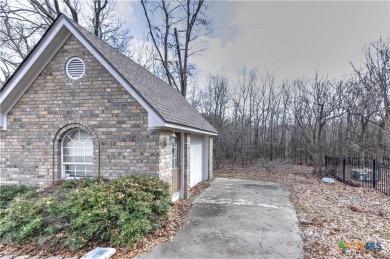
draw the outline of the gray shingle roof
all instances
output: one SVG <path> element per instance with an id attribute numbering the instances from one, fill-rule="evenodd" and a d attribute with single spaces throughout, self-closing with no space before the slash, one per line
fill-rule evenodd
<path id="1" fill-rule="evenodd" d="M 190 105 L 184 97 L 175 89 L 115 49 L 110 46 L 82 27 L 71 20 L 66 18 L 91 44 L 124 78 L 155 110 L 166 122 L 181 125 L 214 133 L 218 133 L 210 124 L 194 107 Z"/>

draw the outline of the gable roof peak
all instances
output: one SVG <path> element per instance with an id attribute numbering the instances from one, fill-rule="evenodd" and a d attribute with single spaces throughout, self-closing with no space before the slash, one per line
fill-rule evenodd
<path id="1" fill-rule="evenodd" d="M 154 114 L 157 120 L 163 121 L 162 127 L 184 127 L 208 133 L 214 135 L 219 134 L 196 109 L 174 88 L 114 48 L 109 45 L 65 15 L 61 13 L 44 34 L 39 42 L 29 54 L 11 77 L 4 85 L 0 93 L 0 108 L 2 108 L 5 97 L 4 92 L 8 96 L 10 92 L 7 85 L 13 86 L 17 85 L 22 78 L 26 76 L 33 76 L 28 71 L 36 59 L 47 59 L 51 59 L 45 48 L 57 49 L 52 55 L 56 53 L 60 46 L 51 46 L 60 42 L 64 43 L 64 37 L 69 37 L 69 33 L 73 34 L 100 62 L 106 64 L 105 66 L 122 85 L 133 95 L 137 96 L 140 103 L 146 106 L 149 115 Z M 8 106 L 12 108 L 12 102 L 8 102 Z M 35 66 L 41 71 L 44 67 Z M 42 60 L 42 64 L 48 64 Z M 23 84 L 19 88 L 23 89 Z M 14 77 L 18 74 L 17 78 Z"/>

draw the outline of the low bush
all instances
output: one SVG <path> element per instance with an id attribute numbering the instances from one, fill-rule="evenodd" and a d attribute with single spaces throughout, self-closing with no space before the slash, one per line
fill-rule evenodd
<path id="1" fill-rule="evenodd" d="M 108 242 L 116 246 L 130 246 L 139 240 L 147 233 L 158 228 L 166 217 L 171 206 L 169 187 L 167 183 L 154 177 L 138 176 L 124 177 L 109 181 L 103 178 L 98 178 L 87 180 L 64 181 L 45 195 L 34 197 L 17 199 L 10 203 L 9 207 L 0 214 L 0 238 L 14 242 L 35 241 L 41 244 L 52 242 L 61 247 L 65 246 L 73 250 L 80 248 L 90 241 L 97 241 Z"/>
<path id="2" fill-rule="evenodd" d="M 16 197 L 30 197 L 34 196 L 36 192 L 36 188 L 34 187 L 27 186 L 23 185 L 4 185 L 0 186 L 0 209 L 4 209 L 8 207 L 9 203 Z"/>

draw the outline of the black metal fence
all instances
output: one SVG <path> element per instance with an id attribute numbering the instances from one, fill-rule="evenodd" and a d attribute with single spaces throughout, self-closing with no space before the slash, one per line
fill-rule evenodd
<path id="1" fill-rule="evenodd" d="M 361 186 L 376 189 L 390 196 L 390 159 L 386 158 L 378 159 L 374 158 L 363 158 L 351 157 L 341 158 L 325 156 L 325 165 L 326 171 L 336 178 L 344 183 L 349 184 L 355 186 Z"/>

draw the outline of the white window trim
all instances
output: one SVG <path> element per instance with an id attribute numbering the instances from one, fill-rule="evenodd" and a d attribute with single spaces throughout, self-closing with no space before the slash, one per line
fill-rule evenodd
<path id="1" fill-rule="evenodd" d="M 72 132 L 77 130 L 82 131 L 87 133 L 89 137 L 87 140 L 92 138 L 91 137 L 85 130 L 84 130 L 80 128 L 76 128 L 67 132 L 64 137 L 61 141 L 61 178 L 66 180 L 71 179 L 79 179 L 88 178 L 87 176 L 83 177 L 66 177 L 65 170 L 65 165 L 92 165 L 93 167 L 93 162 L 91 163 L 82 162 L 84 163 L 71 162 L 64 162 L 64 143 L 66 139 L 67 136 Z M 86 156 L 85 153 L 85 145 L 84 148 L 84 162 Z M 84 170 L 84 174 L 86 175 L 86 170 Z M 92 149 L 93 151 L 93 147 L 92 145 Z"/>
<path id="2" fill-rule="evenodd" d="M 171 136 L 170 135 L 171 140 L 170 141 L 172 146 L 171 147 L 172 158 L 171 161 L 172 170 L 175 169 L 179 169 L 179 153 L 178 155 L 179 148 L 178 143 L 178 138 L 175 133 L 175 137 Z M 176 161 L 176 167 L 173 167 L 173 162 L 174 158 Z M 173 157 L 174 154 L 173 149 L 176 149 L 176 157 Z M 177 145 L 175 146 L 174 147 L 174 142 Z M 172 141 L 173 139 L 173 143 Z"/>

